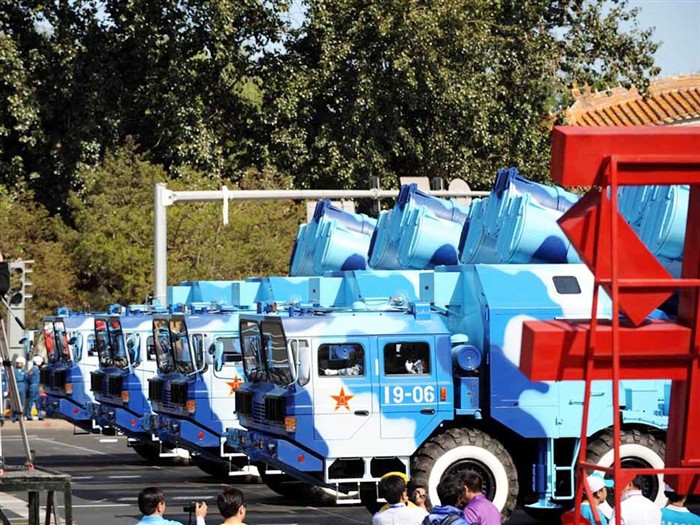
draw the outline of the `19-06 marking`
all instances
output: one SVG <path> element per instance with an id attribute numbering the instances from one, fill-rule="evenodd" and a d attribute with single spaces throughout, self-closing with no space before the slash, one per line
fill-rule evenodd
<path id="1" fill-rule="evenodd" d="M 433 403 L 435 400 L 435 386 L 417 386 L 405 388 L 401 386 L 397 385 L 392 387 L 388 386 L 384 386 L 384 404 L 401 404 L 405 402 L 422 403 Z"/>

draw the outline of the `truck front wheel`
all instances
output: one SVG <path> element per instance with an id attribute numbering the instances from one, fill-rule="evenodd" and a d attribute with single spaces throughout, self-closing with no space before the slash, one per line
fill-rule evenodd
<path id="1" fill-rule="evenodd" d="M 433 437 L 424 444 L 413 457 L 411 469 L 412 477 L 421 480 L 427 486 L 431 501 L 435 505 L 439 500 L 437 496 L 437 486 L 444 477 L 456 473 L 476 472 L 484 481 L 483 491 L 486 497 L 492 501 L 505 517 L 509 516 L 515 508 L 519 488 L 516 467 L 506 448 L 497 440 L 485 432 L 475 429 L 453 428 Z"/>
<path id="2" fill-rule="evenodd" d="M 650 432 L 636 429 L 621 430 L 620 455 L 622 468 L 664 468 L 665 443 Z M 588 443 L 587 456 L 589 461 L 605 467 L 612 467 L 614 458 L 613 443 L 613 436 L 612 431 L 606 431 L 600 437 Z M 660 506 L 664 506 L 667 500 L 664 494 L 663 474 L 658 475 L 644 476 L 643 494 Z M 613 510 L 604 503 L 601 507 L 602 512 L 609 514 Z M 608 489 L 608 503 L 613 504 L 613 489 Z"/>

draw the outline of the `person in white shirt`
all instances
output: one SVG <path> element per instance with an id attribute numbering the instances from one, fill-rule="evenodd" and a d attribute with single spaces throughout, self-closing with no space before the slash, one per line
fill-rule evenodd
<path id="1" fill-rule="evenodd" d="M 643 477 L 637 476 L 621 489 L 621 501 L 620 505 L 621 525 L 661 525 L 661 509 L 654 503 L 642 494 Z M 609 523 L 615 524 L 616 509 L 614 509 Z"/>
<path id="2" fill-rule="evenodd" d="M 412 504 L 408 505 L 407 483 L 405 475 L 396 474 L 383 477 L 380 482 L 379 487 L 380 496 L 386 499 L 388 505 L 373 516 L 372 525 L 420 525 L 428 514 L 426 510 Z"/>

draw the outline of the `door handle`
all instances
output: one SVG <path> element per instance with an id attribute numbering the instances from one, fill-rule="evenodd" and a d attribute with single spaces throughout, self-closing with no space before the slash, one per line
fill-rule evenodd
<path id="1" fill-rule="evenodd" d="M 367 416 L 369 415 L 369 411 L 365 410 L 357 410 L 359 411 L 355 411 L 354 414 L 360 416 Z"/>
<path id="2" fill-rule="evenodd" d="M 435 414 L 436 410 L 433 408 L 428 408 L 426 409 L 422 409 L 421 408 L 420 413 L 426 415 L 431 415 Z"/>

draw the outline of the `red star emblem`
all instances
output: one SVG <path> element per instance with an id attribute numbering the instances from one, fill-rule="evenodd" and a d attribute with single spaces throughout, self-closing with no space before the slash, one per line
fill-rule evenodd
<path id="1" fill-rule="evenodd" d="M 335 411 L 344 406 L 349 412 L 350 410 L 348 401 L 352 398 L 356 396 L 352 395 L 346 395 L 342 386 L 340 392 L 337 396 L 333 395 L 329 396 L 336 401 Z"/>
<path id="2" fill-rule="evenodd" d="M 244 383 L 236 374 L 233 381 L 230 381 L 226 383 L 230 386 L 231 390 L 229 395 L 233 395 L 236 390 L 244 384 Z"/>

